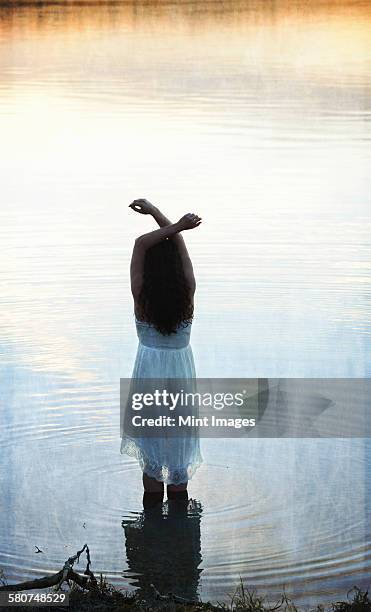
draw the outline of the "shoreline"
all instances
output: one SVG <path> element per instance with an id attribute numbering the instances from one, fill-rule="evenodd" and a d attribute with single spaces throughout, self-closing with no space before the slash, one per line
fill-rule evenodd
<path id="1" fill-rule="evenodd" d="M 162 594 L 151 584 L 153 596 L 144 598 L 138 591 L 131 592 L 123 591 L 109 583 L 101 574 L 99 580 L 85 589 L 78 587 L 75 583 L 66 590 L 57 592 L 69 594 L 69 604 L 64 606 L 32 605 L 16 605 L 17 610 L 32 610 L 36 612 L 55 612 L 55 610 L 74 612 L 125 612 L 129 611 L 138 612 L 155 612 L 159 611 L 180 612 L 371 612 L 371 601 L 368 595 L 368 590 L 364 591 L 356 586 L 352 587 L 341 599 L 331 603 L 319 603 L 314 606 L 296 604 L 284 591 L 278 598 L 270 599 L 268 594 L 261 594 L 254 588 L 244 586 L 242 580 L 230 597 L 230 602 L 213 603 L 199 600 L 189 601 L 172 593 Z M 0 589 L 3 597 L 4 591 L 10 591 L 17 585 L 2 585 Z M 0 609 L 9 612 L 14 609 L 14 605 L 2 605 Z M 56 593 L 56 590 L 44 589 L 44 593 Z M 18 590 L 17 595 L 23 595 Z"/>

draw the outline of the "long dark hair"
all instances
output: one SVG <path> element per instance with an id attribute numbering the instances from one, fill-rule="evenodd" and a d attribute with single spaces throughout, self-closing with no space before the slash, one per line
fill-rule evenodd
<path id="1" fill-rule="evenodd" d="M 141 319 L 151 324 L 162 334 L 169 335 L 176 332 L 178 327 L 190 324 L 193 318 L 193 306 L 190 288 L 185 277 L 182 261 L 176 244 L 170 239 L 165 239 L 147 250 L 145 255 L 142 285 L 138 300 L 138 307 Z"/>

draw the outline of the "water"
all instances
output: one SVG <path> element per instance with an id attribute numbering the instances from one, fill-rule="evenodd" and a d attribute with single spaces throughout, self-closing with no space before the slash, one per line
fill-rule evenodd
<path id="1" fill-rule="evenodd" d="M 134 461 L 119 455 L 119 378 L 130 376 L 136 345 L 127 268 L 134 237 L 153 226 L 150 220 L 126 208 L 135 197 L 147 197 L 174 219 L 191 210 L 204 218 L 202 227 L 186 234 L 197 277 L 196 315 L 192 341 L 199 376 L 370 377 L 370 195 L 367 178 L 370 162 L 370 128 L 371 10 L 368 2 L 252 2 L 68 4 L 0 7 L 1 309 L 1 491 L 0 565 L 11 582 L 56 571 L 85 541 L 90 545 L 93 568 L 121 587 L 145 589 L 149 578 L 164 589 L 212 600 L 227 600 L 240 578 L 273 596 L 284 588 L 303 606 L 339 598 L 354 584 L 367 587 L 370 570 L 370 445 L 368 440 L 202 440 L 205 462 L 189 486 L 195 502 L 188 519 L 165 514 L 142 518 L 140 474 Z M 167 579 L 157 575 L 160 563 L 168 567 Z M 174 539 L 183 553 L 174 559 Z M 34 544 L 45 552 L 35 555 Z"/>

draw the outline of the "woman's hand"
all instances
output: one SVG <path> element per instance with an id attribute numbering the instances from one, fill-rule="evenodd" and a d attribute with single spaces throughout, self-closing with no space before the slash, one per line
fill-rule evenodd
<path id="1" fill-rule="evenodd" d="M 178 221 L 177 226 L 179 227 L 179 231 L 187 230 L 192 229 L 199 226 L 201 223 L 201 218 L 198 216 L 192 213 L 188 213 L 185 215 Z"/>
<path id="2" fill-rule="evenodd" d="M 153 214 L 153 213 L 156 209 L 157 208 L 146 199 L 142 198 L 141 199 L 137 199 L 132 202 L 129 206 L 131 208 L 135 211 L 141 214 Z"/>

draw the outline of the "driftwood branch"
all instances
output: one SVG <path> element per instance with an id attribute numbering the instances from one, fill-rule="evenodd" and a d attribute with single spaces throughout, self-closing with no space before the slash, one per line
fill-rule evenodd
<path id="1" fill-rule="evenodd" d="M 60 571 L 52 575 L 33 580 L 11 585 L 8 584 L 0 586 L 0 591 L 20 591 L 46 588 L 58 585 L 57 586 L 57 590 L 59 589 L 64 581 L 70 580 L 74 582 L 83 589 L 97 588 L 97 582 L 93 573 L 90 569 L 91 562 L 89 549 L 86 543 L 82 549 L 73 556 L 68 558 L 63 567 Z M 87 565 L 83 576 L 74 571 L 73 567 L 76 561 L 79 562 L 81 554 L 86 550 L 87 561 Z"/>

